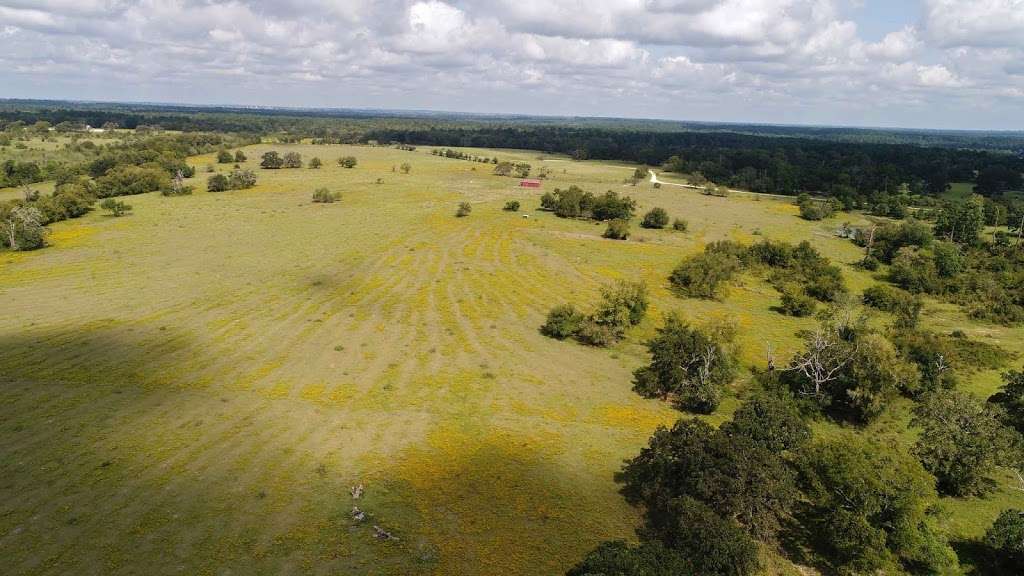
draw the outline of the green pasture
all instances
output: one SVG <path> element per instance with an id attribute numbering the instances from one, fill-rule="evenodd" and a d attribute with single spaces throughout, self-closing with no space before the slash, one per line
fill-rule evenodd
<path id="1" fill-rule="evenodd" d="M 264 144 L 243 149 L 260 180 L 255 188 L 214 194 L 205 192 L 206 166 L 228 171 L 210 155 L 195 158 L 194 196 L 130 196 L 133 214 L 116 219 L 99 211 L 51 226 L 50 247 L 31 253 L 0 253 L 0 569 L 4 574 L 395 574 L 524 575 L 561 573 L 600 540 L 632 537 L 638 514 L 619 496 L 613 475 L 658 426 L 686 415 L 631 392 L 631 371 L 645 361 L 643 344 L 670 310 L 694 320 L 726 315 L 738 322 L 744 365 L 762 367 L 768 342 L 782 359 L 800 346 L 794 332 L 814 322 L 777 314 L 778 293 L 761 278 L 744 275 L 724 302 L 687 301 L 671 294 L 665 278 L 682 258 L 716 239 L 809 241 L 843 267 L 847 283 L 856 293 L 876 280 L 849 265 L 861 256 L 858 247 L 833 235 L 838 226 L 861 216 L 844 214 L 822 222 L 802 221 L 793 203 L 751 196 L 712 197 L 674 186 L 623 185 L 635 167 L 505 151 L 477 152 L 550 168 L 544 190 L 576 184 L 592 192 L 614 189 L 639 199 L 641 214 L 654 205 L 689 221 L 689 232 L 635 229 L 628 242 L 601 239 L 604 226 L 536 211 L 542 190 L 520 189 L 516 179 L 493 176 L 489 165 L 381 147 Z M 619 278 L 647 280 L 653 300 L 648 318 L 613 349 L 596 349 L 544 337 L 537 331 L 551 305 L 570 301 L 585 309 L 596 302 L 601 285 Z M 1002 507 L 1023 501 L 1006 477 L 1000 491 L 987 499 L 946 500 L 947 522 L 958 539 L 980 535 Z M 955 307 L 931 302 L 924 322 L 947 332 L 955 328 L 1018 353 L 1024 350 L 1024 330 L 969 323 Z M 322 158 L 323 169 L 258 170 L 259 156 L 269 149 Z M 906 403 L 865 433 L 911 443 Z M 998 387 L 998 371 L 973 373 L 965 385 L 983 397 Z M 750 388 L 745 375 L 711 422 L 725 420 Z M 312 204 L 310 195 L 320 186 L 342 194 L 340 203 Z M 796 568 L 766 551 L 769 573 L 796 573 Z M 336 159 L 356 155 L 358 167 L 344 170 Z M 471 216 L 453 217 L 461 201 L 472 203 Z M 512 198 L 523 203 L 519 214 L 501 211 Z M 352 520 L 353 505 L 369 515 L 362 524 Z M 399 539 L 375 539 L 374 524 Z M 364 497 L 352 500 L 350 486 L 364 485 Z M 833 425 L 818 424 L 818 434 L 832 433 Z"/>

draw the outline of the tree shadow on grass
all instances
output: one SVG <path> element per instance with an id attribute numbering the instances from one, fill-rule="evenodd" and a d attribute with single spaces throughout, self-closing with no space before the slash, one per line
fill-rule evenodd
<path id="1" fill-rule="evenodd" d="M 785 557 L 795 564 L 811 567 L 824 576 L 832 576 L 839 573 L 834 566 L 825 560 L 826 556 L 823 552 L 823 540 L 827 535 L 817 533 L 811 520 L 812 510 L 805 504 L 798 504 L 793 516 L 784 524 L 779 536 L 779 546 Z"/>
<path id="2" fill-rule="evenodd" d="M 15 333 L 0 334 L 0 382 L 39 382 L 69 384 L 87 384 L 98 388 L 166 384 L 189 385 L 183 379 L 195 368 L 209 361 L 190 333 L 165 326 L 131 325 L 120 322 L 93 322 L 72 328 L 30 327 Z"/>
<path id="3" fill-rule="evenodd" d="M 965 573 L 990 576 L 1019 576 L 1019 573 L 1001 563 L 995 552 L 980 540 L 975 539 L 967 540 L 953 540 L 951 544 L 957 555 L 961 564 L 965 569 Z"/>
<path id="4" fill-rule="evenodd" d="M 414 448 L 407 453 L 387 475 L 403 482 L 407 502 L 414 505 L 423 523 L 407 532 L 437 548 L 437 569 L 442 573 L 513 573 L 560 574 L 579 559 L 600 541 L 631 536 L 636 518 L 611 485 L 602 491 L 587 483 L 590 479 L 560 465 L 545 447 L 552 445 L 529 432 L 482 430 L 480 436 L 464 436 L 444 429 L 433 433 L 430 448 Z"/>

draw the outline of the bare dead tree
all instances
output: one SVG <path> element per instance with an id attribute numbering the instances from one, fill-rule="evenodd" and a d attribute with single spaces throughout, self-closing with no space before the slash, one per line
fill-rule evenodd
<path id="1" fill-rule="evenodd" d="M 846 342 L 842 337 L 843 327 L 849 324 L 827 322 L 819 326 L 806 337 L 806 349 L 794 357 L 785 371 L 799 371 L 813 388 L 809 390 L 805 389 L 800 393 L 809 396 L 820 397 L 826 384 L 839 378 L 843 369 L 852 361 L 858 350 L 856 342 Z"/>
<path id="2" fill-rule="evenodd" d="M 940 375 L 945 372 L 951 368 L 945 356 L 941 353 L 937 353 L 936 357 L 934 362 L 936 370 L 936 374 Z"/>

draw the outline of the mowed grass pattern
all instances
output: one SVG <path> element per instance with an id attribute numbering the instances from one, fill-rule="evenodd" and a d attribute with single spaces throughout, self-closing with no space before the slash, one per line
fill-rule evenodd
<path id="1" fill-rule="evenodd" d="M 265 150 L 294 151 L 325 161 L 322 170 L 261 170 L 255 189 L 214 194 L 204 192 L 208 156 L 192 159 L 199 168 L 194 196 L 167 198 L 152 194 L 129 198 L 135 213 L 118 219 L 98 213 L 54 225 L 49 248 L 34 253 L 0 253 L 0 555 L 3 574 L 531 574 L 562 572 L 599 540 L 631 537 L 638 515 L 618 495 L 613 475 L 659 424 L 669 424 L 681 415 L 660 402 L 642 400 L 631 391 L 631 371 L 645 360 L 642 344 L 671 309 L 693 319 L 726 315 L 739 322 L 745 364 L 762 365 L 766 339 L 785 357 L 800 344 L 793 334 L 813 321 L 784 317 L 771 310 L 779 295 L 760 279 L 745 276 L 724 303 L 682 300 L 670 294 L 665 277 L 680 259 L 718 238 L 808 240 L 839 263 L 854 262 L 859 250 L 830 234 L 840 221 L 804 223 L 789 203 L 751 198 L 713 198 L 673 187 L 621 186 L 634 167 L 539 157 L 533 152 L 477 151 L 552 169 L 546 188 L 576 184 L 595 192 L 614 188 L 690 221 L 690 233 L 635 230 L 630 242 L 601 239 L 602 226 L 534 211 L 541 193 L 517 188 L 517 180 L 492 176 L 488 165 L 384 148 L 263 144 L 244 149 L 253 170 Z M 567 300 L 585 308 L 596 301 L 600 286 L 617 278 L 646 279 L 652 292 L 652 313 L 621 345 L 607 351 L 548 339 L 537 332 L 549 307 Z M 877 427 L 879 434 L 907 437 L 903 408 Z M 343 194 L 340 203 L 321 205 L 309 201 L 318 186 Z M 990 337 L 1019 348 L 1021 331 L 984 328 Z M 745 392 L 742 380 L 712 422 L 726 419 Z M 857 291 L 872 279 L 846 266 L 847 283 Z M 936 322 L 959 322 L 956 310 L 934 306 Z M 957 529 L 975 534 L 996 506 Z M 530 218 L 500 210 L 508 199 L 519 199 Z M 994 388 L 995 373 L 978 375 L 979 392 Z M 372 537 L 377 524 L 400 538 L 386 542 Z M 356 169 L 337 167 L 338 156 L 357 155 Z M 474 206 L 469 218 L 453 217 L 461 200 Z M 354 503 L 371 517 L 360 525 L 350 517 Z M 362 482 L 365 497 L 353 502 L 348 487 Z M 393 170 L 405 161 L 413 166 L 409 175 Z"/>

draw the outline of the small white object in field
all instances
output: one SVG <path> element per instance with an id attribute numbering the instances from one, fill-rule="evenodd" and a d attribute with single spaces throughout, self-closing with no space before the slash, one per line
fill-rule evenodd
<path id="1" fill-rule="evenodd" d="M 526 219 L 530 218 L 530 215 L 528 214 L 523 214 L 522 217 Z"/>
<path id="2" fill-rule="evenodd" d="M 354 506 L 352 510 L 352 516 L 354 520 L 358 522 L 362 522 L 366 518 L 365 513 L 356 506 Z"/>
<path id="3" fill-rule="evenodd" d="M 364 489 L 361 483 L 356 486 L 350 487 L 350 493 L 353 499 L 358 499 L 362 496 Z"/>

